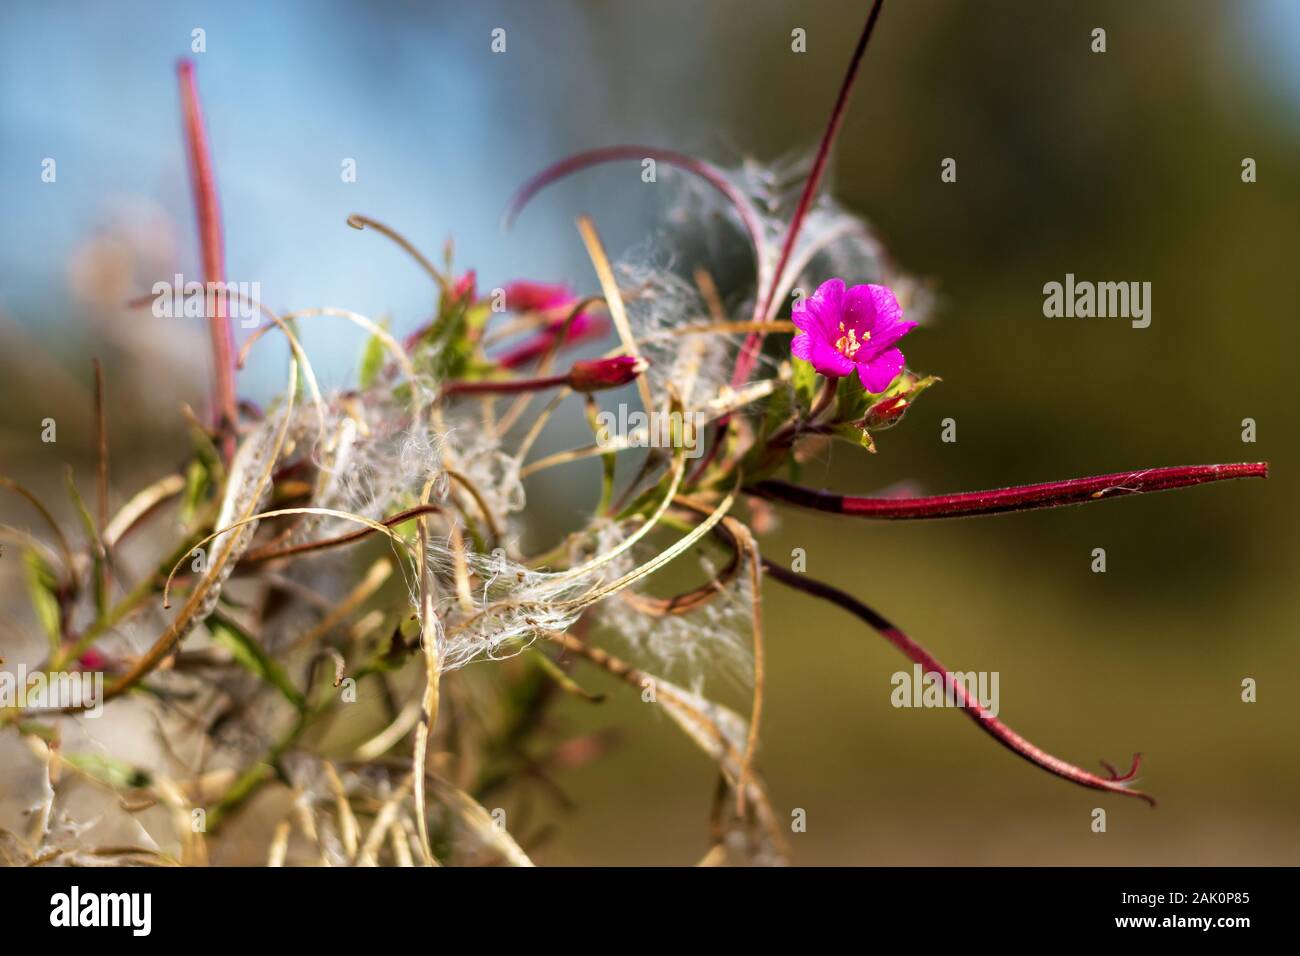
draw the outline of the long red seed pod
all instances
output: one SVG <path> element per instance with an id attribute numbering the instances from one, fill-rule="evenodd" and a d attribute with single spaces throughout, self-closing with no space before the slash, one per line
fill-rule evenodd
<path id="1" fill-rule="evenodd" d="M 876 611 L 851 595 L 832 586 L 787 569 L 764 558 L 764 571 L 782 583 L 808 594 L 827 600 L 861 619 L 928 673 L 942 674 L 945 690 L 977 726 L 1011 751 L 1046 771 L 1081 786 L 1139 798 L 1154 806 L 1156 801 L 1150 795 L 1125 785 L 1136 776 L 1141 755 L 1135 753 L 1131 769 L 1122 777 L 1112 770 L 1109 778 L 1099 776 L 1056 757 L 1036 746 L 993 717 L 975 700 L 971 699 L 962 683 L 950 679 L 950 674 L 936 658 Z"/>
<path id="2" fill-rule="evenodd" d="M 883 0 L 874 1 L 849 63 L 812 166 L 786 233 L 778 260 L 765 290 L 760 285 L 758 305 L 755 316 L 758 322 L 767 321 L 773 304 L 773 300 L 793 251 L 804 220 L 814 200 L 826 168 L 832 147 L 842 125 L 849 97 L 855 83 L 868 44 L 883 6 Z M 733 376 L 732 385 L 737 388 L 747 380 L 758 354 L 761 333 L 754 332 L 745 339 Z"/>
<path id="3" fill-rule="evenodd" d="M 195 81 L 193 62 L 181 61 L 177 68 L 192 187 L 199 233 L 204 283 L 225 283 L 224 249 L 220 210 L 210 149 Z M 238 417 L 234 378 L 234 348 L 233 335 L 222 297 L 208 296 L 208 307 L 213 365 L 212 413 L 214 425 L 222 435 L 222 447 L 227 459 L 233 457 L 235 442 L 233 429 Z"/>
<path id="4" fill-rule="evenodd" d="M 843 79 L 807 179 L 787 230 L 775 269 L 765 281 L 761 245 L 754 317 L 756 321 L 763 322 L 769 319 L 777 290 L 782 280 L 782 275 L 792 254 L 803 222 L 814 200 L 845 114 L 849 96 L 855 84 L 866 49 L 883 6 L 883 0 L 875 0 L 869 13 Z M 758 357 L 764 332 L 751 332 L 742 343 L 731 381 L 732 388 L 738 388 L 747 381 Z M 695 466 L 689 478 L 690 483 L 697 481 L 711 465 L 721 448 L 730 425 L 730 415 L 725 415 L 713 426 L 710 450 Z"/>
<path id="5" fill-rule="evenodd" d="M 760 481 L 746 490 L 763 497 L 833 514 L 882 519 L 926 519 L 974 516 L 1057 507 L 1124 496 L 1169 490 L 1218 481 L 1242 478 L 1267 478 L 1268 462 L 1227 464 L 1163 467 L 982 491 L 912 498 L 877 498 L 848 496 L 819 491 L 776 480 Z"/>

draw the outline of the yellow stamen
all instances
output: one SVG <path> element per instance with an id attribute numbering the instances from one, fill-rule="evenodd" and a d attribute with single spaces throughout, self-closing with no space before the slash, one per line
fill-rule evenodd
<path id="1" fill-rule="evenodd" d="M 864 331 L 862 341 L 858 340 L 855 330 L 846 327 L 845 322 L 839 322 L 839 331 L 843 334 L 834 342 L 835 347 L 844 357 L 852 359 L 863 344 L 870 339 L 871 335 L 870 331 Z"/>

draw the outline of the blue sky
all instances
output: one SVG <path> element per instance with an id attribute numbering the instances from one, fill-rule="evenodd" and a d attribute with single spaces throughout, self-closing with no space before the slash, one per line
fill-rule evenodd
<path id="1" fill-rule="evenodd" d="M 334 305 L 414 325 L 429 309 L 432 293 L 428 279 L 385 239 L 346 228 L 346 215 L 359 211 L 396 226 L 436 259 L 446 237 L 454 232 L 460 263 L 475 266 L 488 288 L 514 276 L 575 278 L 583 264 L 570 210 L 556 223 L 530 213 L 513 233 L 503 233 L 499 216 L 512 189 L 543 165 L 575 147 L 565 141 L 599 97 L 587 86 L 582 103 L 556 102 L 581 69 L 582 18 L 564 2 L 546 5 L 553 16 L 569 12 L 562 31 L 533 4 L 189 3 L 19 3 L 5 3 L 0 18 L 0 186 L 7 235 L 0 245 L 0 310 L 29 324 L 71 321 L 65 275 L 70 250 L 126 199 L 144 199 L 176 218 L 182 267 L 195 269 L 197 254 L 174 70 L 178 57 L 190 55 L 191 30 L 205 29 L 207 52 L 193 55 L 216 160 L 230 279 L 260 282 L 266 303 L 281 309 Z M 350 364 L 359 344 L 333 324 L 322 346 Z M 498 24 L 507 30 L 507 55 L 492 55 L 489 34 Z M 344 183 L 339 174 L 345 156 L 357 160 L 357 183 Z M 44 157 L 57 159 L 57 183 L 40 182 Z"/>

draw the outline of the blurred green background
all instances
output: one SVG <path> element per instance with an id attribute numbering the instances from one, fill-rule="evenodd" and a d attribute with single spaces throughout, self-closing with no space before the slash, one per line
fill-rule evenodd
<path id="1" fill-rule="evenodd" d="M 763 549 L 777 559 L 805 547 L 809 571 L 875 604 L 952 669 L 1001 672 L 1001 718 L 1041 747 L 1087 768 L 1145 753 L 1142 783 L 1160 807 L 1075 788 L 1010 755 L 954 711 L 892 709 L 889 676 L 910 663 L 851 617 L 770 583 L 766 591 L 769 680 L 761 765 L 779 813 L 807 810 L 808 831 L 790 838 L 798 864 L 1300 864 L 1300 779 L 1296 434 L 1297 224 L 1300 207 L 1300 14 L 1288 3 L 892 2 L 887 3 L 846 118 L 830 182 L 839 198 L 872 221 L 901 266 L 935 284 L 935 318 L 907 341 L 909 366 L 944 378 L 869 457 L 840 444 L 806 473 L 806 483 L 865 494 L 905 481 L 927 492 L 960 491 L 1160 465 L 1268 459 L 1273 477 L 1050 512 L 951 522 L 875 524 L 787 512 Z M 510 186 L 571 149 L 646 141 L 724 159 L 789 156 L 816 143 L 867 4 L 667 0 L 661 3 L 322 5 L 321 19 L 353 34 L 366 55 L 328 60 L 360 93 L 281 120 L 296 140 L 353 123 L 369 109 L 410 122 L 388 146 L 417 221 L 402 216 L 402 196 L 297 187 L 303 166 L 257 147 L 257 128 L 216 145 L 231 249 L 310 245 L 279 306 L 325 305 L 340 272 L 356 273 L 340 304 L 416 325 L 419 282 L 393 253 L 344 234 L 338 247 L 310 237 L 358 209 L 395 222 L 432 247 L 448 231 L 457 233 L 461 260 L 497 276 L 566 277 L 592 288 L 571 218 L 590 211 L 617 252 L 654 228 L 646 210 L 620 194 L 608 170 L 549 192 L 507 239 L 494 230 Z M 115 496 L 120 503 L 148 467 L 173 461 L 184 441 L 176 401 L 202 402 L 202 367 L 170 386 L 165 360 L 96 323 L 95 296 L 75 292 L 77 235 L 96 235 L 96 208 L 36 209 L 26 187 L 3 187 L 26 215 L 5 219 L 0 471 L 53 488 L 62 467 L 38 440 L 41 417 L 60 417 L 59 459 L 88 467 L 88 354 L 104 354 L 121 403 L 113 421 Z M 714 770 L 677 730 L 629 694 L 586 674 L 586 684 L 612 692 L 601 709 L 567 701 L 557 713 L 570 729 L 618 726 L 621 741 L 610 755 L 558 779 L 576 805 L 538 859 L 550 863 L 686 863 L 705 852 Z M 175 242 L 158 260 L 194 260 L 169 61 L 188 47 L 188 27 L 167 40 L 80 68 L 85 85 L 145 77 L 159 89 L 153 141 L 110 147 L 118 162 L 158 163 L 162 172 L 123 183 L 122 197 L 144 195 L 174 218 Z M 1080 279 L 1152 282 L 1153 324 L 1043 318 L 1042 286 L 1070 272 Z M 312 97 L 311 85 L 272 70 L 255 78 L 215 46 L 199 66 L 214 127 L 236 128 L 243 100 Z M 464 101 L 423 95 L 408 37 L 428 37 L 428 58 L 452 49 L 473 98 L 462 128 L 439 121 L 441 103 L 461 118 Z M 38 164 L 37 116 L 67 112 L 24 80 L 3 114 L 5 142 Z M 462 188 L 489 201 L 470 221 L 420 219 L 433 198 L 463 187 L 443 165 L 480 161 L 483 180 Z M 581 466 L 530 485 L 530 502 L 586 506 L 595 480 Z M 222 44 L 275 43 L 254 5 L 195 13 L 233 24 Z M 29 620 L 12 562 L 0 562 L 6 646 Z M 309 332 L 308 345 L 336 353 L 332 381 L 344 381 L 361 343 Z M 508 26 L 515 46 L 499 63 L 477 53 L 492 25 Z M 280 41 L 305 59 L 326 29 L 315 21 Z M 32 30 L 54 31 L 59 21 L 33 4 L 21 15 Z M 149 5 L 126 5 L 121 34 L 145 22 Z M 416 179 L 424 137 L 437 143 L 428 178 Z M 1108 810 L 1108 833 L 1090 832 L 1092 808 Z M 789 51 L 793 28 L 807 30 L 808 53 Z M 958 182 L 939 181 L 943 158 L 957 159 Z M 1258 183 L 1241 182 L 1242 158 L 1258 161 Z M 1107 549 L 1107 574 L 1089 571 L 1095 547 Z M 1093 28 L 1107 29 L 1107 53 L 1090 52 Z M 957 420 L 957 443 L 939 441 L 943 418 Z M 1258 681 L 1258 703 L 1240 702 L 1245 677 Z M 1245 417 L 1257 421 L 1258 442 L 1241 441 Z M 332 152 L 319 179 L 338 180 Z M 6 500 L 0 520 L 20 520 Z"/>

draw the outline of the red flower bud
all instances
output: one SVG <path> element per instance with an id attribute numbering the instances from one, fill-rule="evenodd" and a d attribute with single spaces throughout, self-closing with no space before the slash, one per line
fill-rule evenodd
<path id="1" fill-rule="evenodd" d="M 451 290 L 451 297 L 454 302 L 465 300 L 472 301 L 476 296 L 476 271 L 472 269 L 455 282 Z"/>
<path id="2" fill-rule="evenodd" d="M 620 356 L 612 358 L 575 362 L 571 368 L 568 378 L 568 384 L 573 390 L 586 393 L 618 387 L 632 382 L 649 365 L 644 359 L 634 356 Z"/>
<path id="3" fill-rule="evenodd" d="M 862 421 L 863 427 L 869 429 L 880 429 L 897 423 L 911 403 L 906 394 L 899 394 L 880 400 L 869 407 Z"/>
<path id="4" fill-rule="evenodd" d="M 106 670 L 109 666 L 109 660 L 104 654 L 92 648 L 87 650 L 78 658 L 78 662 L 80 669 L 87 671 L 101 671 Z"/>

